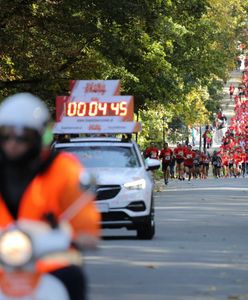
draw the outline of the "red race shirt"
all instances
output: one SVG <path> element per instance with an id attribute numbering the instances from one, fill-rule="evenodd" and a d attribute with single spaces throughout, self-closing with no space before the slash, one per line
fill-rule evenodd
<path id="1" fill-rule="evenodd" d="M 242 158 L 240 154 L 234 154 L 233 159 L 234 157 L 234 163 L 237 164 L 241 163 L 242 159 Z"/>
<path id="2" fill-rule="evenodd" d="M 246 163 L 247 161 L 247 154 L 245 153 L 241 153 L 240 157 L 241 155 L 241 161 L 242 163 Z"/>
<path id="3" fill-rule="evenodd" d="M 232 84 L 229 88 L 230 93 L 234 93 L 235 88 Z"/>
<path id="4" fill-rule="evenodd" d="M 173 155 L 173 151 L 169 148 L 165 149 L 162 149 L 160 154 L 160 158 L 162 158 L 162 161 L 165 163 L 169 163 L 171 160 Z"/>
<path id="5" fill-rule="evenodd" d="M 146 157 L 152 158 L 154 159 L 158 159 L 158 156 L 159 152 L 158 148 L 154 147 L 155 148 L 148 148 L 145 153 Z"/>
<path id="6" fill-rule="evenodd" d="M 222 157 L 222 161 L 223 165 L 228 166 L 229 162 L 229 157 L 227 155 L 223 155 Z"/>
<path id="7" fill-rule="evenodd" d="M 179 149 L 178 147 L 174 149 L 174 153 L 176 157 L 176 159 L 184 159 L 185 153 L 185 152 L 184 148 L 180 147 Z"/>
<path id="8" fill-rule="evenodd" d="M 187 166 L 192 166 L 193 164 L 193 162 L 196 156 L 196 153 L 194 151 L 187 149 L 185 149 L 185 156 L 184 165 Z"/>

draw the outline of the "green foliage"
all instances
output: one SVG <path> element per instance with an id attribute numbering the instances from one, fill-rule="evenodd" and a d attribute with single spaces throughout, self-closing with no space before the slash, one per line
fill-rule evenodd
<path id="1" fill-rule="evenodd" d="M 223 81 L 227 80 L 229 71 L 234 68 L 237 53 L 236 44 L 237 40 L 246 43 L 247 35 L 244 30 L 247 26 L 248 1 L 234 0 L 227 1 L 223 0 L 121 0 L 14 0 L 10 1 L 0 0 L 0 38 L 1 44 L 0 59 L 0 100 L 7 95 L 20 91 L 29 91 L 41 96 L 54 111 L 54 96 L 68 93 L 70 79 L 122 79 L 122 93 L 135 95 L 135 111 L 143 124 L 143 131 L 139 138 L 142 143 L 155 138 L 159 141 L 170 136 L 182 137 L 182 126 L 187 126 L 208 121 L 219 106 Z M 173 124 L 170 129 L 168 124 Z"/>

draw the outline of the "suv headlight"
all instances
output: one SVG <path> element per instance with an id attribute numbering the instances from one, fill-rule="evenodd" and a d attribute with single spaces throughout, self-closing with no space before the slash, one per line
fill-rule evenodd
<path id="1" fill-rule="evenodd" d="M 143 179 L 139 179 L 141 180 L 137 180 L 130 182 L 124 184 L 124 187 L 129 190 L 140 189 L 145 189 L 146 187 L 146 181 Z"/>
<path id="2" fill-rule="evenodd" d="M 24 265 L 30 261 L 32 257 L 33 251 L 32 243 L 31 240 L 28 235 L 21 231 L 17 229 L 12 229 L 14 230 L 7 231 L 3 233 L 0 237 L 0 259 L 2 263 L 11 267 L 20 267 Z"/>

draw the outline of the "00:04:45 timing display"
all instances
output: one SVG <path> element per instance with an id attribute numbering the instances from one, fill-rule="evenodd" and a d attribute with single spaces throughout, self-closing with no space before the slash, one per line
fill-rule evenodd
<path id="1" fill-rule="evenodd" d="M 94 101 L 90 102 L 70 102 L 66 104 L 66 110 L 65 115 L 69 117 L 74 117 L 95 116 L 127 116 L 128 112 L 128 103 L 124 101 L 118 102 L 101 102 Z"/>

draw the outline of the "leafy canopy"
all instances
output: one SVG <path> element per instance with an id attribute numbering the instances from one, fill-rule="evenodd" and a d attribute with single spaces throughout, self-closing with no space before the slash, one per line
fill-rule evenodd
<path id="1" fill-rule="evenodd" d="M 227 80 L 229 71 L 235 67 L 235 58 L 237 54 L 237 40 L 246 43 L 246 33 L 248 4 L 247 0 L 128 0 L 14 0 L 10 1 L 0 0 L 0 39 L 1 45 L 0 58 L 0 99 L 18 91 L 28 91 L 40 95 L 54 109 L 55 95 L 68 93 L 70 79 L 121 79 L 123 93 L 135 95 L 135 110 L 143 122 L 143 136 L 148 139 L 154 134 L 152 128 L 157 128 L 160 140 L 162 139 L 161 124 L 157 127 L 152 125 L 156 119 L 166 116 L 165 127 L 174 119 L 186 126 L 207 122 L 218 106 L 223 81 Z"/>

